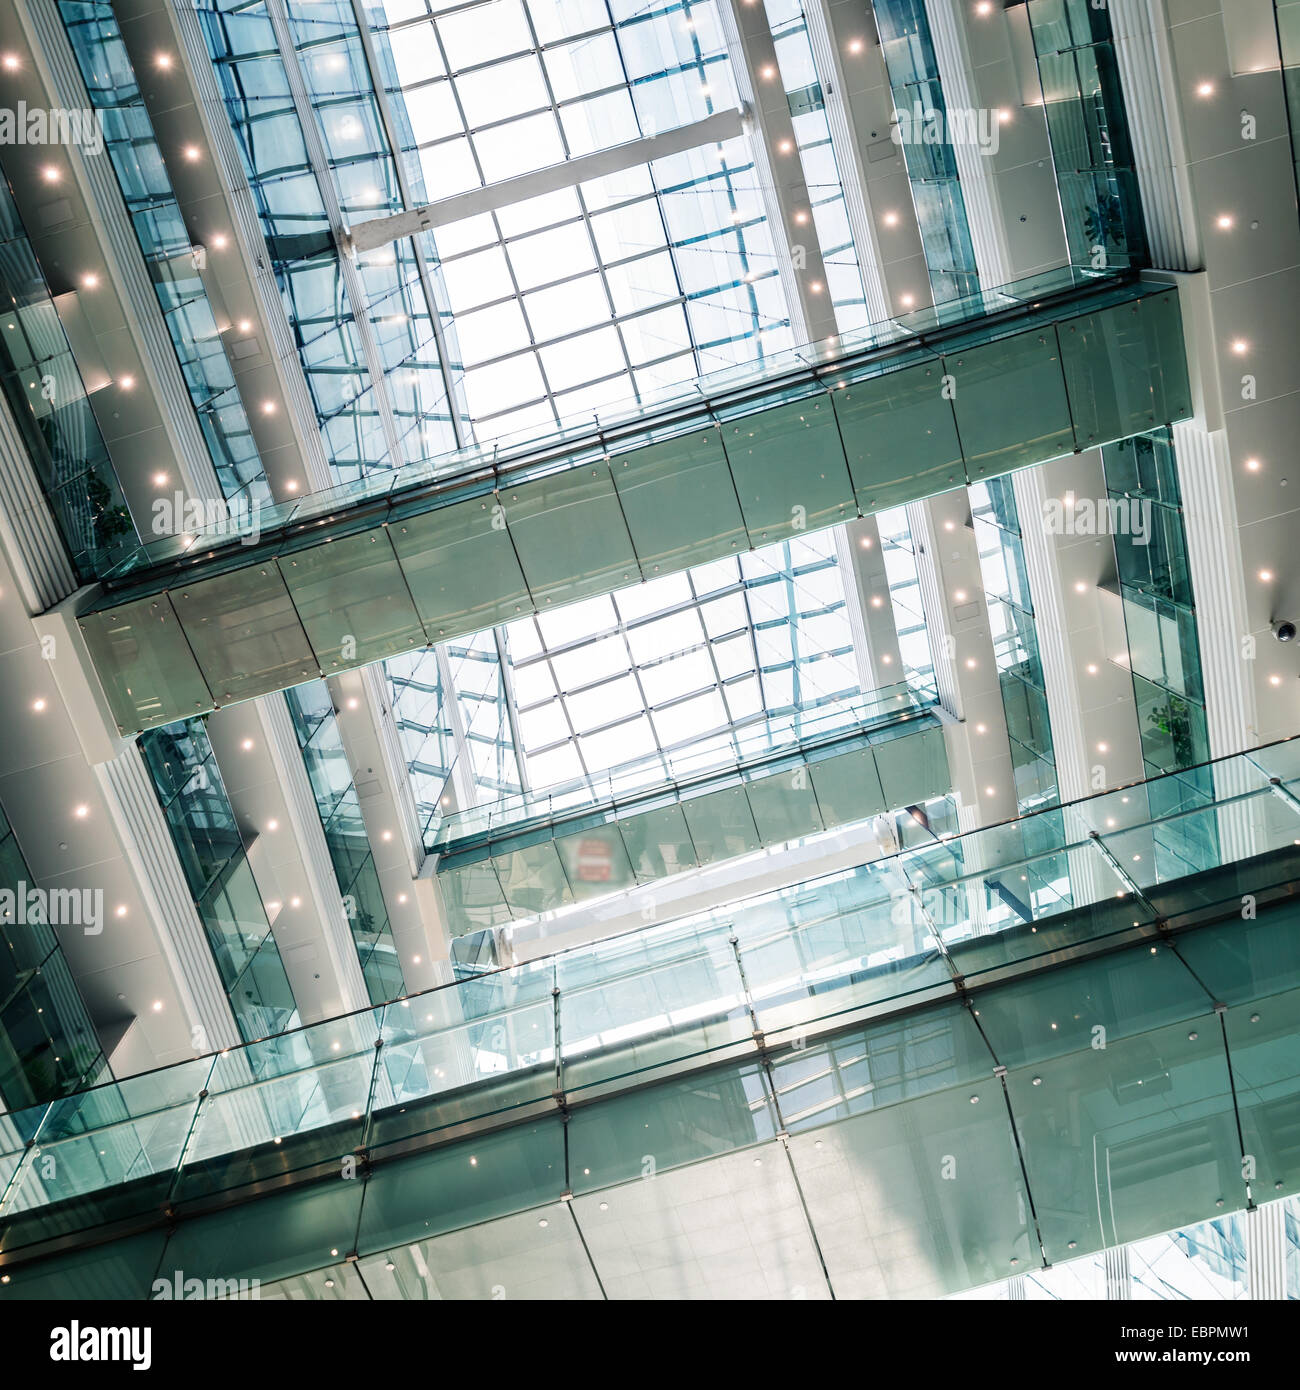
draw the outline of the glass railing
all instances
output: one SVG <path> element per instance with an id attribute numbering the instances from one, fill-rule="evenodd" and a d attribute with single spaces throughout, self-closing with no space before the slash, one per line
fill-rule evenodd
<path id="1" fill-rule="evenodd" d="M 353 506 L 325 493 L 255 523 L 254 531 L 112 580 L 77 619 L 111 710 L 124 735 L 371 663 L 647 580 L 1153 429 L 1189 417 L 1191 402 L 1177 288 L 1064 272 L 1031 282 L 1043 292 L 965 321 L 969 302 L 930 311 L 914 334 L 891 346 L 821 360 L 826 343 L 793 355 L 784 375 L 769 365 L 701 379 L 716 394 L 617 426 L 542 443 L 451 485 L 401 471 L 374 487 L 349 491 Z"/>
<path id="2" fill-rule="evenodd" d="M 615 766 L 604 773 L 504 797 L 484 804 L 444 813 L 434 812 L 423 837 L 430 852 L 446 854 L 486 838 L 586 813 L 600 807 L 618 805 L 622 814 L 647 795 L 685 795 L 691 786 L 724 771 L 733 772 L 806 745 L 819 744 L 932 709 L 937 703 L 937 692 L 932 682 L 901 682 L 856 696 L 776 714 L 725 731 L 715 737 L 693 741 L 690 746 Z"/>
<path id="3" fill-rule="evenodd" d="M 730 367 L 571 419 L 553 430 L 512 434 L 257 510 L 260 535 L 324 526 L 339 513 L 366 504 L 396 503 L 412 490 L 502 476 L 523 465 L 564 457 L 577 463 L 585 453 L 599 458 L 623 440 L 631 444 L 650 442 L 657 430 L 686 418 L 685 428 L 700 428 L 699 414 L 744 405 L 748 396 L 788 381 L 854 367 L 865 355 L 923 345 L 932 334 L 999 316 L 1008 318 L 1012 328 L 1017 317 L 1086 291 L 1120 290 L 1134 282 L 1126 273 L 1097 273 L 1075 266 L 1067 266 L 1029 278 L 918 309 L 855 331 Z M 106 578 L 120 585 L 156 565 L 198 560 L 248 543 L 247 521 L 237 517 L 207 528 L 148 541 L 120 562 Z M 761 409 L 768 403 L 757 399 L 750 408 Z"/>
<path id="4" fill-rule="evenodd" d="M 373 1163 L 520 1119 L 533 1131 L 582 1102 L 717 1062 L 750 1067 L 785 1047 L 773 1078 L 791 1080 L 847 1028 L 880 1028 L 886 1015 L 912 1019 L 921 1004 L 948 1016 L 963 997 L 974 997 L 984 1030 L 1004 1027 L 1033 1064 L 1059 1024 L 1042 1003 L 1031 1018 L 998 1010 L 999 993 L 1049 964 L 1089 959 L 1096 947 L 1184 941 L 1181 929 L 1232 918 L 1240 932 L 1245 900 L 1251 922 L 1291 899 L 1300 870 L 1300 738 L 1209 764 L 1196 785 L 1215 787 L 1171 816 L 1153 817 L 1151 806 L 1169 801 L 1166 778 L 1122 788 L 688 918 L 467 979 L 390 1003 L 19 1111 L 0 1120 L 0 1253 L 111 1221 L 156 1219 L 161 1208 L 197 1210 L 263 1182 L 339 1176 L 339 1155 L 363 1152 Z M 1112 1032 L 1137 1027 L 1129 1013 L 1118 1013 Z M 1168 1004 L 1157 992 L 1147 1001 L 1154 1017 Z"/>

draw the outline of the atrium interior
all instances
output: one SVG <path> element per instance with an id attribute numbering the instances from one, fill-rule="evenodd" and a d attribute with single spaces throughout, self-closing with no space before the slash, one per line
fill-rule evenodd
<path id="1" fill-rule="evenodd" d="M 265 1300 L 1300 1300 L 1300 200 L 1300 0 L 0 0 L 0 1301 L 255 1297 Z"/>

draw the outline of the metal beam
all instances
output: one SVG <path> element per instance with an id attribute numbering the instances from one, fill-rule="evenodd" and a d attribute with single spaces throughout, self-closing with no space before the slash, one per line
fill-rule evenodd
<path id="1" fill-rule="evenodd" d="M 740 110 L 718 112 L 690 125 L 615 146 L 401 212 L 356 224 L 348 232 L 348 246 L 354 253 L 373 250 L 403 238 L 489 212 L 560 189 L 712 143 L 735 139 L 745 131 L 745 118 Z"/>

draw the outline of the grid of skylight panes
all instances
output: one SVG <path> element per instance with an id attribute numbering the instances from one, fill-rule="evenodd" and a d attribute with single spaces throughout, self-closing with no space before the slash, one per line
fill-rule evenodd
<path id="1" fill-rule="evenodd" d="M 257 211 L 335 481 L 346 481 L 453 447 L 456 442 L 427 285 L 411 239 L 403 239 L 345 265 L 331 229 L 331 201 L 349 224 L 402 207 L 395 166 L 379 118 L 355 18 L 349 4 L 287 3 L 287 33 L 278 36 L 265 0 L 194 0 Z M 305 130 L 293 97 L 298 81 L 305 90 L 316 128 Z"/>
<path id="2" fill-rule="evenodd" d="M 793 344 L 778 262 L 747 138 L 733 137 L 691 148 L 443 225 L 434 234 L 476 435 L 481 439 L 574 419 Z M 430 197 L 441 198 L 683 126 L 738 106 L 735 85 L 713 2 L 641 10 L 583 0 L 494 0 L 429 16 L 422 5 L 388 3 L 388 44 L 399 87 L 388 98 L 409 125 L 406 162 Z"/>
<path id="3" fill-rule="evenodd" d="M 903 669 L 899 677 L 923 683 L 933 680 L 935 667 L 920 589 L 915 546 L 904 507 L 877 512 L 876 518 L 889 593 L 871 595 L 869 601 L 875 607 L 891 606 Z"/>
<path id="4" fill-rule="evenodd" d="M 505 631 L 524 764 L 530 786 L 538 788 L 602 773 L 623 764 L 662 757 L 688 746 L 701 755 L 730 748 L 732 730 L 770 714 L 816 705 L 857 693 L 859 684 L 843 585 L 831 534 L 820 534 L 703 566 L 511 624 Z"/>

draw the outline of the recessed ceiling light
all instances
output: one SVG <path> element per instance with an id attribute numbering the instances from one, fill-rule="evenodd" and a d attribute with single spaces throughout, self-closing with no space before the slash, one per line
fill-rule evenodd
<path id="1" fill-rule="evenodd" d="M 170 70 L 173 65 L 173 59 L 171 53 L 161 52 L 155 56 L 154 64 L 157 69 L 164 71 Z"/>
<path id="2" fill-rule="evenodd" d="M 74 816 L 79 819 L 85 819 L 89 813 L 89 807 L 85 804 L 79 804 L 74 809 Z"/>
<path id="3" fill-rule="evenodd" d="M 89 272 L 82 276 L 82 284 L 84 288 L 89 289 L 97 288 L 100 282 L 97 274 L 93 272 Z"/>
<path id="4" fill-rule="evenodd" d="M 10 53 L 5 53 L 0 59 L 0 65 L 7 71 L 16 71 L 21 65 L 20 60 L 16 54 Z"/>
<path id="5" fill-rule="evenodd" d="M 266 829 L 270 832 L 275 832 L 278 828 L 278 820 L 272 818 L 266 822 Z"/>
<path id="6" fill-rule="evenodd" d="M 31 709 L 38 713 L 44 712 L 46 708 L 46 700 L 43 698 L 37 698 L 32 703 Z"/>
<path id="7" fill-rule="evenodd" d="M 195 162 L 201 157 L 201 151 L 198 146 L 191 144 L 185 146 L 182 152 L 185 159 L 190 162 Z"/>
<path id="8" fill-rule="evenodd" d="M 50 165 L 44 165 L 41 170 L 41 176 L 44 181 L 48 183 L 57 183 L 61 178 L 61 172 L 56 166 Z"/>

